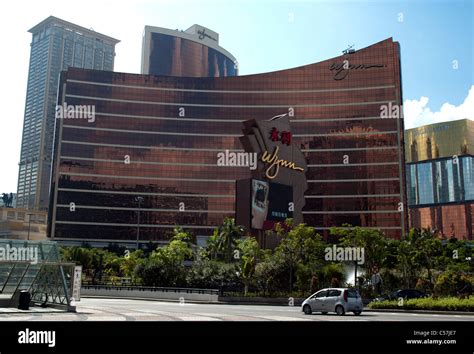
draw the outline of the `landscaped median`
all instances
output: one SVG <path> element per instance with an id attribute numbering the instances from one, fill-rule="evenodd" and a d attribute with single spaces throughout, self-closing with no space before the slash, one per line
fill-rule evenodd
<path id="1" fill-rule="evenodd" d="M 419 310 L 446 311 L 455 311 L 474 312 L 474 296 L 469 297 L 471 298 L 461 299 L 454 297 L 447 297 L 435 299 L 433 298 L 424 298 L 405 300 L 401 301 L 397 300 L 375 302 L 371 302 L 367 307 L 371 309 L 384 309 Z"/>

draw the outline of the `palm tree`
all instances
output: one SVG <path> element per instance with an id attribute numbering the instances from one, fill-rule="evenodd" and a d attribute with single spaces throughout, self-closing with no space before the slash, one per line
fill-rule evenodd
<path id="1" fill-rule="evenodd" d="M 205 254 L 207 254 L 207 257 L 212 260 L 216 260 L 220 251 L 219 248 L 220 247 L 219 242 L 217 229 L 215 229 L 213 235 L 210 236 L 206 241 L 206 247 Z"/>
<path id="2" fill-rule="evenodd" d="M 232 252 L 234 248 L 235 250 L 237 240 L 244 236 L 245 232 L 244 227 L 235 224 L 235 218 L 226 218 L 221 226 L 217 230 L 219 249 L 225 254 L 225 258 L 228 263 L 230 263 L 232 258 Z"/>

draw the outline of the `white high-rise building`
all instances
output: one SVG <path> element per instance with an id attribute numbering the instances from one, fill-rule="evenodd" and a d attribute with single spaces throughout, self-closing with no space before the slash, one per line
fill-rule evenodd
<path id="1" fill-rule="evenodd" d="M 29 30 L 32 35 L 31 49 L 24 120 L 17 192 L 17 207 L 46 210 L 49 202 L 49 190 L 55 117 L 55 108 L 57 97 L 59 75 L 61 71 L 73 67 L 110 71 L 114 69 L 115 46 L 119 41 L 113 38 L 51 16 Z"/>

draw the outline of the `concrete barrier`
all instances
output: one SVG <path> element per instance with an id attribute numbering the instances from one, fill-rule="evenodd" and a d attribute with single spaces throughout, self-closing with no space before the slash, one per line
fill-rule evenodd
<path id="1" fill-rule="evenodd" d="M 255 297 L 227 297 L 219 296 L 219 303 L 242 305 L 267 305 L 286 306 L 290 306 L 290 298 L 277 298 Z M 304 298 L 293 298 L 292 301 L 293 306 L 300 306 L 304 300 Z"/>
<path id="2" fill-rule="evenodd" d="M 174 290 L 170 290 L 164 291 L 143 289 L 139 288 L 135 289 L 130 288 L 122 289 L 118 287 L 83 287 L 81 290 L 81 297 L 93 296 L 100 297 L 125 298 L 140 298 L 162 300 L 169 300 L 180 301 L 180 297 L 187 301 L 218 302 L 218 295 L 210 293 L 203 293 Z"/>

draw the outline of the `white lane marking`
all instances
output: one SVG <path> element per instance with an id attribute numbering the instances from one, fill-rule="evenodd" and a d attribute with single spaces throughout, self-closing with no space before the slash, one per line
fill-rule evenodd
<path id="1" fill-rule="evenodd" d="M 222 319 L 212 318 L 214 317 L 198 316 L 185 316 L 175 315 L 174 317 L 178 318 L 184 321 L 222 321 Z"/>
<path id="2" fill-rule="evenodd" d="M 255 317 L 272 320 L 279 321 L 306 321 L 310 320 L 310 319 L 294 317 L 281 316 L 273 315 L 255 315 Z"/>

